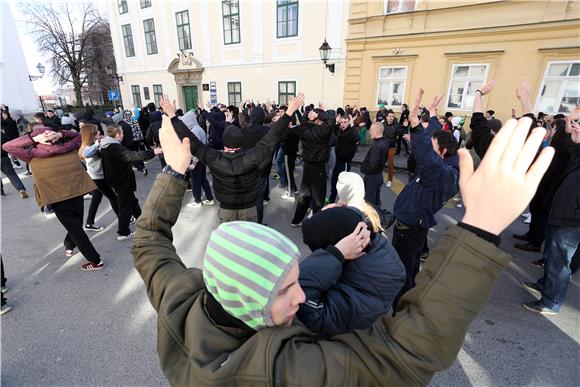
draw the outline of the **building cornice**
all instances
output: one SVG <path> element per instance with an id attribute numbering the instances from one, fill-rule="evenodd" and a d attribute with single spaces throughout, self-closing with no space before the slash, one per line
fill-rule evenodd
<path id="1" fill-rule="evenodd" d="M 467 35 L 471 34 L 486 35 L 495 34 L 499 31 L 520 31 L 528 29 L 531 31 L 535 31 L 539 30 L 533 26 L 541 26 L 542 29 L 557 29 L 563 27 L 570 27 L 577 28 L 580 18 L 562 21 L 552 22 L 540 22 L 517 24 L 490 27 L 468 28 L 460 30 L 453 30 L 433 31 L 396 34 L 365 36 L 357 38 L 349 38 L 345 39 L 345 43 L 365 42 L 397 38 L 400 39 L 406 39 L 404 38 L 414 39 L 418 37 L 429 38 L 435 38 L 447 35 Z"/>
<path id="2" fill-rule="evenodd" d="M 418 55 L 416 54 L 407 54 L 405 55 L 382 55 L 372 56 L 372 59 L 392 59 L 396 58 L 405 59 L 413 59 L 418 57 Z"/>
<path id="3" fill-rule="evenodd" d="M 539 48 L 538 51 L 542 53 L 546 52 L 553 52 L 572 51 L 576 51 L 580 50 L 580 46 L 569 46 L 567 47 L 561 47 Z"/>
<path id="4" fill-rule="evenodd" d="M 474 55 L 478 56 L 493 55 L 499 55 L 503 54 L 506 50 L 487 50 L 485 51 L 475 51 L 453 52 L 447 52 L 443 54 L 446 56 L 465 56 Z"/>

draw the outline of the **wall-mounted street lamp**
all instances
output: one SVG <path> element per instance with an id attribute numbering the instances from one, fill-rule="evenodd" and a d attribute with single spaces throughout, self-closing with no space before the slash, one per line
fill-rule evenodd
<path id="1" fill-rule="evenodd" d="M 45 73 L 45 66 L 40 63 L 38 63 L 36 67 L 40 75 L 32 76 L 34 75 L 29 75 L 29 77 L 30 81 L 34 81 L 39 79 L 42 78 Z"/>
<path id="2" fill-rule="evenodd" d="M 329 61 L 331 51 L 332 49 L 325 39 L 323 43 L 319 49 L 321 58 L 326 68 L 328 68 L 331 73 L 334 73 L 335 69 L 335 64 L 327 64 L 328 59 Z"/>

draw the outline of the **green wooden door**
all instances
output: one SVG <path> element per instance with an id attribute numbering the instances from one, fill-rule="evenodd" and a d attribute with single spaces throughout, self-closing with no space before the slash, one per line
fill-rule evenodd
<path id="1" fill-rule="evenodd" d="M 197 86 L 183 86 L 183 90 L 185 102 L 185 111 L 193 110 L 197 107 L 198 101 L 198 95 Z"/>

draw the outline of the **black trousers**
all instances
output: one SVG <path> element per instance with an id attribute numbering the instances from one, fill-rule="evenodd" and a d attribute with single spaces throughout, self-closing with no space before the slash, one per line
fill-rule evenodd
<path id="1" fill-rule="evenodd" d="M 86 224 L 90 224 L 91 225 L 95 223 L 95 217 L 99 206 L 102 200 L 103 195 L 107 197 L 115 214 L 118 214 L 118 201 L 117 196 L 113 189 L 110 186 L 105 179 L 96 179 L 98 180 L 93 180 L 97 186 L 97 190 L 93 191 L 88 213 Z"/>
<path id="2" fill-rule="evenodd" d="M 327 179 L 326 174 L 326 167 L 324 164 L 320 166 L 305 162 L 304 167 L 302 182 L 292 223 L 295 224 L 302 222 L 310 206 L 311 199 L 313 202 L 313 212 L 315 213 L 321 210 L 324 203 L 326 192 L 326 183 Z"/>
<path id="3" fill-rule="evenodd" d="M 290 196 L 294 196 L 294 194 L 297 190 L 294 173 L 296 157 L 296 154 L 289 155 L 285 155 L 284 158 L 286 175 L 289 182 L 289 186 L 288 191 Z"/>
<path id="4" fill-rule="evenodd" d="M 365 189 L 365 201 L 374 205 L 381 209 L 381 200 L 380 196 L 381 190 L 384 180 L 382 173 L 378 173 L 380 174 L 365 175 L 363 180 Z"/>
<path id="5" fill-rule="evenodd" d="M 132 189 L 121 187 L 117 187 L 119 188 L 114 190 L 116 191 L 118 200 L 118 229 L 117 233 L 120 235 L 125 236 L 129 235 L 131 231 L 129 227 L 131 216 L 135 217 L 136 220 L 141 214 L 141 209 Z"/>
<path id="6" fill-rule="evenodd" d="M 6 280 L 4 267 L 3 264 L 2 256 L 0 255 L 1 275 L 1 286 L 3 289 L 6 285 L 7 280 Z M 1 300 L 1 304 L 3 307 L 6 303 L 6 298 L 4 297 L 4 293 L 0 293 Z"/>
<path id="7" fill-rule="evenodd" d="M 420 268 L 420 255 L 425 245 L 428 233 L 428 229 L 415 226 L 410 227 L 402 225 L 397 221 L 393 229 L 393 237 L 392 244 L 399 256 L 405 268 L 406 276 L 404 285 L 396 299 L 394 305 L 394 307 L 402 295 L 415 286 L 415 278 Z"/>
<path id="8" fill-rule="evenodd" d="M 527 233 L 530 243 L 536 246 L 542 246 L 545 238 L 546 229 L 551 205 L 547 204 L 543 193 L 538 191 L 532 199 L 529 205 L 530 215 L 531 213 L 531 219 L 528 233 Z"/>
<path id="9" fill-rule="evenodd" d="M 257 217 L 257 223 L 263 224 L 264 206 L 264 200 L 266 200 L 269 195 L 269 176 L 262 176 L 260 181 L 260 185 L 259 189 L 256 203 Z"/>
<path id="10" fill-rule="evenodd" d="M 100 263 L 100 257 L 83 228 L 83 223 L 84 201 L 82 195 L 71 199 L 51 204 L 53 210 L 57 218 L 67 231 L 67 234 L 64 240 L 64 246 L 66 250 L 73 250 L 76 246 L 87 260 L 96 263 Z"/>

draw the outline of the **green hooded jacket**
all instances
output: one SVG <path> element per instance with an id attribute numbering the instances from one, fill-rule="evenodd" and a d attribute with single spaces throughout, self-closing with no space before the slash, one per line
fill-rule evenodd
<path id="1" fill-rule="evenodd" d="M 143 278 L 151 302 L 158 314 L 157 345 L 162 371 L 173 386 L 314 386 L 427 385 L 435 373 L 449 367 L 454 361 L 461 347 L 470 324 L 487 301 L 494 284 L 504 267 L 509 264 L 510 257 L 471 232 L 453 226 L 441 240 L 415 281 L 417 285 L 401 299 L 396 317 L 382 316 L 368 330 L 355 330 L 323 341 L 299 324 L 288 327 L 265 328 L 252 334 L 245 329 L 218 325 L 210 315 L 206 304 L 209 294 L 205 288 L 201 270 L 184 266 L 173 245 L 171 228 L 177 221 L 186 184 L 174 177 L 162 174 L 158 176 L 145 204 L 143 213 L 138 222 L 133 251 L 135 267 Z"/>

